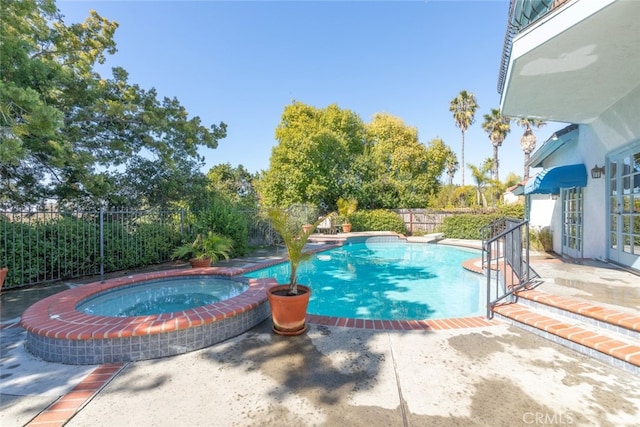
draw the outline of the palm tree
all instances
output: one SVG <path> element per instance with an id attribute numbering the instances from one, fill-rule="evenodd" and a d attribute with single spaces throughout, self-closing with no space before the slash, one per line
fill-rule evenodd
<path id="1" fill-rule="evenodd" d="M 531 127 L 540 128 L 546 124 L 544 121 L 532 118 L 521 118 L 517 120 L 517 125 L 525 128 L 525 131 L 522 136 L 519 144 L 524 152 L 524 178 L 525 182 L 529 177 L 529 166 L 528 166 L 530 154 L 536 147 L 536 138 L 532 131 Z"/>
<path id="2" fill-rule="evenodd" d="M 502 115 L 499 109 L 491 109 L 491 113 L 483 116 L 485 120 L 482 125 L 482 127 L 488 134 L 493 146 L 493 178 L 495 181 L 499 181 L 498 172 L 499 163 L 498 154 L 498 149 L 510 131 L 510 119 Z"/>
<path id="3" fill-rule="evenodd" d="M 467 165 L 470 169 L 473 177 L 476 183 L 477 204 L 480 205 L 482 200 L 482 206 L 486 208 L 487 204 L 486 198 L 483 190 L 486 185 L 490 180 L 488 173 L 492 170 L 493 166 L 493 161 L 491 158 L 487 158 L 480 166 L 476 166 L 472 164 Z"/>
<path id="4" fill-rule="evenodd" d="M 445 167 L 447 172 L 448 178 L 448 185 L 452 185 L 454 176 L 459 167 L 459 163 L 455 154 L 453 151 L 450 151 L 447 156 L 445 160 Z"/>
<path id="5" fill-rule="evenodd" d="M 461 163 L 463 165 L 462 176 L 462 186 L 465 186 L 464 155 L 464 137 L 466 131 L 475 120 L 475 113 L 478 107 L 475 96 L 473 93 L 462 90 L 450 103 L 449 109 L 453 114 L 453 116 L 456 126 L 461 129 L 462 138 Z"/>

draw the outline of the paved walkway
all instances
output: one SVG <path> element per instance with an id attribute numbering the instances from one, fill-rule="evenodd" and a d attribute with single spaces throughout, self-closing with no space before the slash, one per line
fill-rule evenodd
<path id="1" fill-rule="evenodd" d="M 59 425 L 80 426 L 282 426 L 521 426 L 538 425 L 635 426 L 640 418 L 640 378 L 577 353 L 515 327 L 494 321 L 487 325 L 432 331 L 374 330 L 312 324 L 305 336 L 284 338 L 272 334 L 268 320 L 241 336 L 199 351 L 163 359 L 96 366 L 72 366 L 43 362 L 24 351 L 24 331 L 3 314 L 12 292 L 2 295 L 3 324 L 0 333 L 0 423 L 3 427 Z M 576 284 L 589 273 L 614 289 L 622 289 L 632 296 L 622 301 L 628 310 L 640 310 L 632 301 L 638 290 L 635 276 L 608 267 L 559 263 L 556 259 L 541 257 L 537 264 L 551 266 L 542 274 L 552 287 L 572 276 Z M 579 289 L 582 297 L 590 298 L 589 290 Z M 573 292 L 568 285 L 563 291 Z"/>

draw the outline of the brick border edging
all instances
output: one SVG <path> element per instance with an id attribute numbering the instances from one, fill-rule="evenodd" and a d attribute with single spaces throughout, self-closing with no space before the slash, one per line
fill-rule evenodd
<path id="1" fill-rule="evenodd" d="M 213 275 L 239 281 L 238 276 L 259 269 L 286 262 L 286 257 L 243 268 L 237 267 L 214 267 L 199 269 L 181 269 L 150 272 L 93 283 L 64 291 L 37 302 L 23 313 L 20 324 L 27 332 L 26 346 L 35 355 L 47 361 L 72 364 L 94 364 L 124 362 L 176 355 L 206 347 L 240 334 L 266 319 L 271 314 L 267 303 L 266 290 L 277 283 L 274 279 L 248 279 L 250 289 L 235 297 L 210 305 L 182 311 L 157 315 L 122 318 L 89 315 L 80 312 L 75 308 L 80 301 L 101 292 L 150 280 L 182 276 Z M 308 315 L 307 321 L 316 324 L 380 330 L 429 330 L 452 329 L 489 326 L 495 323 L 479 317 L 425 320 L 389 321 L 355 319 Z M 311 249 L 311 253 L 321 252 L 342 245 L 342 241 Z M 399 236 L 378 236 L 377 238 L 402 238 Z"/>
<path id="2" fill-rule="evenodd" d="M 528 300 L 554 308 L 557 308 L 595 321 L 620 327 L 628 330 L 632 332 L 636 332 L 640 331 L 640 316 L 618 310 L 607 308 L 581 300 L 569 297 L 559 296 L 535 289 L 521 289 L 514 294 L 519 298 Z M 481 258 L 475 258 L 463 262 L 463 268 L 473 272 L 484 274 Z"/>
<path id="3" fill-rule="evenodd" d="M 125 365 L 124 363 L 114 363 L 112 364 L 104 364 L 97 367 L 72 389 L 64 395 L 59 398 L 28 422 L 24 427 L 51 426 L 63 426 L 72 418 L 114 378 L 118 375 Z"/>
<path id="4" fill-rule="evenodd" d="M 206 347 L 242 333 L 266 319 L 270 314 L 265 291 L 276 283 L 274 279 L 248 279 L 249 289 L 242 294 L 217 303 L 178 312 L 157 315 L 120 318 L 103 316 L 94 316 L 79 312 L 75 307 L 80 301 L 98 293 L 150 280 L 186 276 L 213 275 L 230 280 L 239 280 L 231 277 L 241 272 L 233 268 L 210 267 L 212 268 L 171 270 L 141 274 L 98 282 L 67 290 L 38 301 L 23 313 L 20 324 L 27 332 L 26 345 L 30 352 L 47 361 L 71 364 L 97 364 L 149 359 L 179 354 Z"/>
<path id="5" fill-rule="evenodd" d="M 576 351 L 637 375 L 640 371 L 640 347 L 611 338 L 556 319 L 532 312 L 516 304 L 507 304 L 495 307 L 494 313 L 502 320 L 517 326 Z"/>

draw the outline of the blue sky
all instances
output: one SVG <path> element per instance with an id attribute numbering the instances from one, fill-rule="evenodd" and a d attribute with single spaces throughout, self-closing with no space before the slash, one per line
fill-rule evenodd
<path id="1" fill-rule="evenodd" d="M 465 135 L 465 163 L 479 164 L 492 154 L 492 146 L 481 126 L 484 114 L 499 106 L 500 98 L 496 88 L 509 4 L 508 0 L 440 1 L 152 1 L 57 1 L 63 13 L 67 24 L 83 21 L 91 9 L 120 25 L 115 35 L 118 52 L 108 58 L 107 67 L 120 66 L 130 72 L 129 81 L 147 89 L 155 87 L 160 96 L 176 97 L 192 116 L 199 116 L 206 125 L 224 121 L 228 126 L 228 135 L 215 150 L 200 148 L 206 159 L 205 171 L 219 163 L 242 164 L 251 172 L 267 169 L 272 148 L 276 143 L 274 132 L 284 108 L 294 100 L 320 108 L 332 104 L 354 111 L 367 123 L 376 112 L 385 112 L 401 118 L 406 124 L 417 128 L 421 143 L 439 137 L 457 153 L 460 161 L 461 136 L 448 109 L 450 101 L 463 89 L 475 93 L 479 106 L 475 123 Z M 512 130 L 500 149 L 500 178 L 504 180 L 510 171 L 523 175 L 523 154 L 519 145 L 522 129 L 512 123 Z M 562 125 L 550 124 L 536 131 L 538 146 Z M 473 183 L 468 169 L 465 174 L 466 184 Z M 462 182 L 459 171 L 453 182 Z"/>

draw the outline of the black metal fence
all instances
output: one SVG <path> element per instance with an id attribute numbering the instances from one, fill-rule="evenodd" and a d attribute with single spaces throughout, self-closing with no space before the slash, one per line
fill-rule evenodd
<path id="1" fill-rule="evenodd" d="M 10 287 L 100 274 L 168 261 L 172 250 L 180 241 L 184 225 L 184 211 L 154 210 L 107 210 L 87 211 L 81 210 L 67 211 L 45 210 L 0 212 L 0 267 L 6 266 L 9 270 L 4 286 Z"/>
<path id="2" fill-rule="evenodd" d="M 194 235 L 192 224 L 197 213 L 177 210 L 145 209 L 60 210 L 56 208 L 34 210 L 14 211 L 0 211 L 0 268 L 7 266 L 9 271 L 3 287 L 14 287 L 108 273 L 162 263 L 168 261 L 174 248 Z M 455 214 L 451 212 L 433 212 L 420 209 L 394 211 L 402 216 L 410 233 L 430 233 L 437 229 L 446 217 Z M 269 223 L 253 211 L 242 211 L 242 215 L 247 224 L 247 239 L 250 246 L 269 246 L 277 243 L 277 237 Z M 296 206 L 302 221 L 317 218 L 318 212 L 304 205 Z"/>
<path id="3" fill-rule="evenodd" d="M 83 210 L 60 210 L 51 208 L 25 211 L 0 211 L 0 268 L 8 267 L 9 271 L 3 287 L 22 286 L 108 273 L 157 264 L 169 261 L 174 248 L 195 235 L 193 219 L 198 214 L 180 209 L 176 210 L 149 209 L 143 210 L 121 209 Z M 247 223 L 247 237 L 249 245 L 274 245 L 275 234 L 268 223 L 263 220 L 253 211 L 243 211 L 242 214 Z"/>

